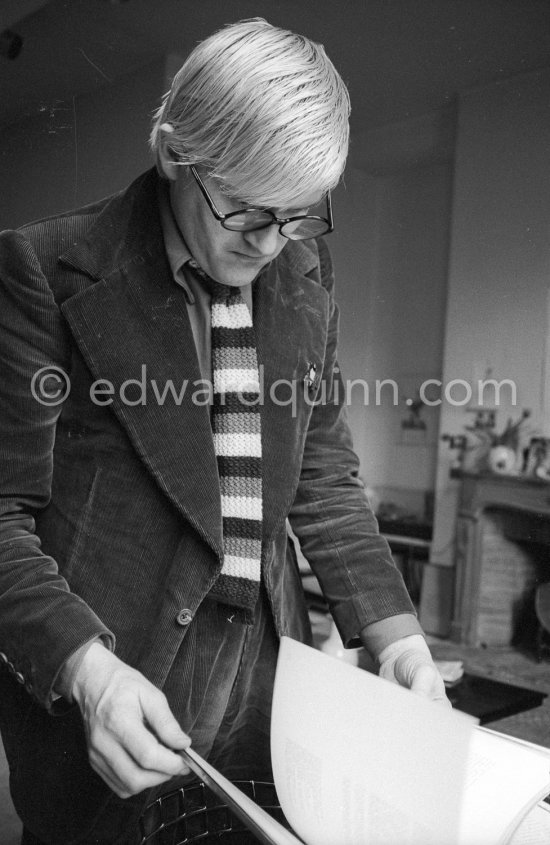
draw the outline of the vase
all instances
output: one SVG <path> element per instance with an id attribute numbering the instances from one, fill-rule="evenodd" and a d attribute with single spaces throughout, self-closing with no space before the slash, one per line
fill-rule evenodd
<path id="1" fill-rule="evenodd" d="M 498 474 L 513 474 L 515 470 L 517 458 L 515 450 L 510 447 L 499 445 L 491 448 L 488 457 L 488 464 L 491 471 Z"/>

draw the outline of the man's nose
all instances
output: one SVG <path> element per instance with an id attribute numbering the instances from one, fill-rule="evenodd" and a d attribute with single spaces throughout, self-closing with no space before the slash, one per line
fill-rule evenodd
<path id="1" fill-rule="evenodd" d="M 287 239 L 279 233 L 279 229 L 277 225 L 270 225 L 268 227 L 243 233 L 243 236 L 250 248 L 254 250 L 256 254 L 260 255 L 269 256 L 277 253 L 284 244 Z"/>

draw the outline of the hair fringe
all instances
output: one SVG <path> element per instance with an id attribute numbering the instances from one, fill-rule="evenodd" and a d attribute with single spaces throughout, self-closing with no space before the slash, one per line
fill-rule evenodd
<path id="1" fill-rule="evenodd" d="M 162 124 L 168 123 L 172 128 L 169 145 L 178 163 L 200 165 L 219 182 L 221 191 L 252 204 L 287 206 L 296 196 L 334 188 L 342 176 L 348 151 L 350 102 L 347 89 L 322 46 L 303 36 L 273 26 L 262 18 L 252 18 L 228 25 L 198 44 L 174 78 L 172 85 L 154 114 L 150 143 L 158 163 L 159 147 L 163 140 Z"/>

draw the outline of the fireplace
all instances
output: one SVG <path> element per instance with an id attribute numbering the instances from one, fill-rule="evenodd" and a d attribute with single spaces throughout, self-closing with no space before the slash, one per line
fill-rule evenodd
<path id="1" fill-rule="evenodd" d="M 470 646 L 509 646 L 528 647 L 535 644 L 538 626 L 535 610 L 535 593 L 537 585 L 550 581 L 550 484 L 538 480 L 519 477 L 463 473 L 456 536 L 456 580 L 451 639 Z"/>

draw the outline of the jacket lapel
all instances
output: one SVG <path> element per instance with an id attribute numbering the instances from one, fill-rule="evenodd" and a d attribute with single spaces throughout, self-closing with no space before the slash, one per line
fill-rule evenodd
<path id="1" fill-rule="evenodd" d="M 293 500 L 301 469 L 302 443 L 305 438 L 311 407 L 304 400 L 304 378 L 311 362 L 316 365 L 317 373 L 321 376 L 324 358 L 329 310 L 329 296 L 315 276 L 318 272 L 317 253 L 309 246 L 297 242 L 290 251 L 285 250 L 258 281 L 254 299 L 254 323 L 263 384 L 262 432 L 264 537 L 269 538 L 280 521 L 285 519 Z"/>
<path id="2" fill-rule="evenodd" d="M 122 204 L 115 201 L 101 216 L 86 238 L 62 257 L 63 264 L 84 271 L 98 281 L 63 302 L 62 309 L 77 343 L 94 377 L 108 380 L 114 387 L 112 408 L 129 435 L 138 454 L 168 497 L 221 559 L 222 549 L 222 528 L 219 483 L 210 424 L 208 394 L 204 391 L 184 293 L 173 281 L 165 255 L 158 214 L 149 210 L 156 208 L 156 187 L 141 184 L 142 197 L 135 202 L 136 188 Z M 130 232 L 131 241 L 116 242 L 121 232 Z M 113 268 L 113 246 L 117 246 L 116 263 Z M 134 211 L 138 208 L 147 210 L 147 217 Z"/>

